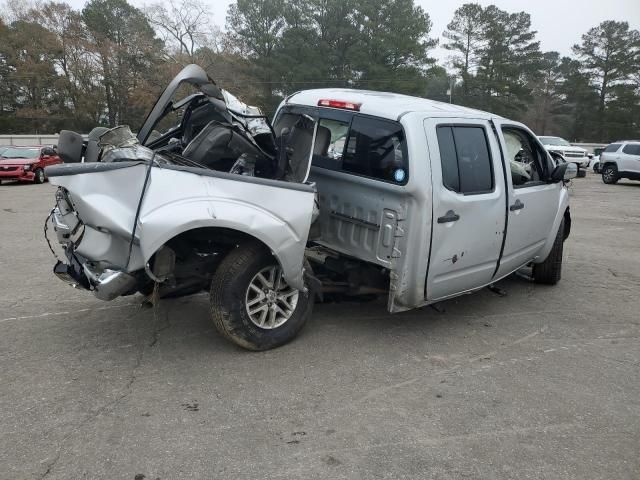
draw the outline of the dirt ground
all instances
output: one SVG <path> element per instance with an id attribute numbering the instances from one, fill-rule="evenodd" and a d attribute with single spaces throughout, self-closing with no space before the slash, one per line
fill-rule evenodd
<path id="1" fill-rule="evenodd" d="M 0 194 L 0 479 L 278 479 L 404 479 L 640 479 L 640 206 L 640 181 L 605 186 L 597 175 L 591 175 L 572 182 L 573 230 L 565 245 L 563 279 L 556 287 L 537 286 L 517 276 L 499 283 L 509 293 L 503 298 L 487 290 L 444 303 L 443 314 L 429 308 L 391 316 L 385 311 L 383 302 L 316 305 L 314 316 L 299 338 L 283 348 L 254 354 L 236 348 L 218 335 L 208 317 L 207 295 L 163 301 L 156 312 L 140 308 L 137 296 L 103 304 L 86 292 L 70 289 L 52 275 L 53 260 L 43 240 L 42 225 L 54 197 L 52 185 L 1 185 Z"/>

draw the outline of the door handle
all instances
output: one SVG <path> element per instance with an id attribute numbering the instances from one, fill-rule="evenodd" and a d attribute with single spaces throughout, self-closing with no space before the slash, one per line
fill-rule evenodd
<path id="1" fill-rule="evenodd" d="M 509 207 L 510 211 L 515 211 L 523 209 L 525 205 L 518 199 L 517 199 L 515 203 Z"/>
<path id="2" fill-rule="evenodd" d="M 460 218 L 461 217 L 452 210 L 448 210 L 445 215 L 438 218 L 437 221 L 440 224 L 452 222 L 454 222 L 460 219 Z"/>

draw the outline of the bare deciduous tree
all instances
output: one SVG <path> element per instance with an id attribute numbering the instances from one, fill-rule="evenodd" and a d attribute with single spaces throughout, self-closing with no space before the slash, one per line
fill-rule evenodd
<path id="1" fill-rule="evenodd" d="M 199 48 L 206 47 L 218 51 L 217 41 L 219 36 L 219 30 L 213 23 L 207 7 L 201 0 L 170 0 L 166 2 L 153 4 L 145 9 L 147 17 L 167 46 L 173 47 L 173 53 L 181 57 L 186 55 L 191 61 Z"/>

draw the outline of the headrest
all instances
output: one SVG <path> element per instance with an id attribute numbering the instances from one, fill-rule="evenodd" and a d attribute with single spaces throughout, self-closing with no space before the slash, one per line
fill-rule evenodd
<path id="1" fill-rule="evenodd" d="M 314 146 L 314 155 L 326 156 L 327 154 L 331 139 L 331 132 L 329 128 L 322 126 L 318 126 Z"/>
<path id="2" fill-rule="evenodd" d="M 82 159 L 83 139 L 81 135 L 75 132 L 67 130 L 61 130 L 58 139 L 58 156 L 66 163 L 80 163 Z"/>
<path id="3" fill-rule="evenodd" d="M 106 127 L 94 127 L 88 135 L 88 140 L 92 140 L 98 142 L 101 135 L 105 133 L 110 129 Z"/>

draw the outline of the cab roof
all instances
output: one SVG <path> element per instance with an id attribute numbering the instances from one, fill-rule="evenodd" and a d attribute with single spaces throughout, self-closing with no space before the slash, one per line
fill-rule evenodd
<path id="1" fill-rule="evenodd" d="M 293 94 L 286 99 L 284 103 L 311 106 L 317 106 L 320 100 L 335 100 L 361 104 L 359 111 L 361 113 L 394 120 L 398 120 L 402 115 L 412 112 L 420 112 L 435 117 L 463 117 L 481 119 L 499 118 L 499 116 L 478 110 L 447 103 L 395 93 L 350 89 L 327 88 L 301 91 Z"/>

